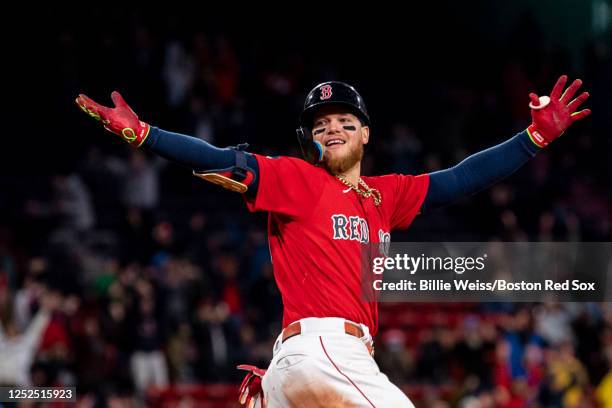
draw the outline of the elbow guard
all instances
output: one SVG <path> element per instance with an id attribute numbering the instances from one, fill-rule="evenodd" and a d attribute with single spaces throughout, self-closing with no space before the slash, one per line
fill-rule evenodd
<path id="1" fill-rule="evenodd" d="M 193 170 L 194 175 L 207 181 L 221 186 L 226 189 L 235 192 L 242 193 L 246 193 L 250 185 L 255 181 L 256 175 L 255 171 L 248 166 L 246 149 L 248 146 L 247 142 L 236 146 L 229 147 L 235 152 L 235 164 L 230 167 L 222 169 L 216 169 L 203 171 L 199 170 Z"/>

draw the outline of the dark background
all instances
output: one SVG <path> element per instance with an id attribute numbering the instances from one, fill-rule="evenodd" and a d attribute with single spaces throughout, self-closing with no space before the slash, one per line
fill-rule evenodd
<path id="1" fill-rule="evenodd" d="M 16 296 L 32 285 L 32 314 L 43 291 L 58 291 L 64 302 L 53 318 L 66 353 L 54 356 L 48 332 L 36 360 L 48 362 L 43 384 L 64 381 L 68 372 L 82 392 L 101 402 L 116 395 L 137 395 L 128 361 L 139 350 L 164 352 L 171 383 L 232 383 L 239 380 L 235 362 L 268 362 L 272 342 L 280 328 L 280 299 L 271 277 L 265 237 L 265 215 L 248 215 L 240 198 L 190 176 L 190 170 L 136 153 L 76 109 L 73 100 L 80 92 L 110 106 L 110 91 L 119 90 L 143 120 L 168 130 L 202 136 L 220 147 L 248 141 L 254 153 L 298 155 L 294 131 L 305 95 L 316 83 L 338 79 L 354 85 L 366 100 L 373 124 L 363 172 L 373 175 L 391 172 L 418 174 L 452 166 L 468 155 L 509 138 L 529 125 L 528 92 L 547 94 L 561 73 L 582 79 L 591 96 L 586 105 L 594 112 L 509 179 L 486 191 L 448 207 L 419 216 L 410 230 L 393 235 L 395 240 L 556 240 L 609 241 L 612 234 L 611 188 L 612 64 L 610 1 L 549 1 L 415 3 L 386 10 L 354 5 L 341 7 L 285 4 L 275 12 L 236 5 L 233 10 L 216 10 L 203 4 L 154 7 L 96 5 L 43 7 L 6 14 L 12 24 L 4 26 L 5 58 L 4 142 L 0 162 L 0 251 L 3 261 L 2 322 L 13 320 Z M 407 384 L 409 394 L 429 405 L 472 397 L 485 400 L 505 391 L 511 400 L 553 405 L 562 393 L 549 384 L 559 360 L 565 362 L 586 402 L 607 373 L 606 352 L 610 347 L 610 312 L 608 304 L 565 305 L 405 304 L 382 307 L 379 364 L 396 384 Z M 539 382 L 524 376 L 526 350 L 534 344 L 542 355 Z M 156 333 L 150 338 L 138 337 L 138 326 L 146 319 L 139 305 L 153 299 Z M 540 332 L 552 318 L 569 334 L 560 341 Z M 108 361 L 106 368 L 95 372 L 82 361 Z M 220 359 L 211 339 L 221 339 L 228 349 Z M 94 344 L 110 351 L 113 357 L 95 352 Z M 512 366 L 512 376 L 504 377 L 504 361 Z M 193 78 L 183 89 L 176 86 L 186 77 Z M 65 305 L 74 299 L 80 306 L 74 311 Z M 116 309 L 123 309 L 126 319 L 116 320 Z M 502 356 L 506 344 L 512 351 L 507 361 Z M 567 354 L 550 357 L 555 349 Z M 421 389 L 434 385 L 430 395 Z"/>

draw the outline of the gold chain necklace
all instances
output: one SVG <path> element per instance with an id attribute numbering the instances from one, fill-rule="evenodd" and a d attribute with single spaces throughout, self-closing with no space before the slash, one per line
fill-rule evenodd
<path id="1" fill-rule="evenodd" d="M 370 188 L 360 177 L 357 186 L 348 181 L 345 177 L 341 175 L 335 176 L 345 185 L 350 188 L 362 197 L 367 198 L 372 197 L 374 201 L 375 206 L 379 206 L 382 200 L 380 192 L 376 189 Z M 363 190 L 360 188 L 362 186 Z"/>

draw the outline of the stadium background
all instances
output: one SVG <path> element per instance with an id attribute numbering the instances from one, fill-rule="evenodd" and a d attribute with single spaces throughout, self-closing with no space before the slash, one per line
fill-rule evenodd
<path id="1" fill-rule="evenodd" d="M 237 363 L 268 364 L 273 340 L 280 330 L 281 301 L 272 277 L 265 234 L 266 215 L 248 215 L 241 198 L 192 177 L 189 170 L 130 148 L 96 126 L 72 104 L 79 91 L 110 105 L 110 91 L 119 89 L 143 120 L 163 128 L 197 136 L 221 147 L 247 141 L 256 153 L 299 155 L 293 132 L 305 93 L 319 81 L 338 79 L 356 85 L 366 100 L 373 122 L 372 142 L 366 150 L 365 174 L 396 172 L 417 174 L 451 166 L 469 154 L 508 138 L 529 125 L 528 92 L 547 92 L 561 73 L 583 78 L 594 114 L 502 184 L 452 206 L 420 216 L 408 231 L 394 235 L 393 240 L 542 240 L 610 241 L 612 236 L 611 175 L 612 84 L 610 3 L 606 1 L 541 1 L 518 1 L 503 5 L 492 2 L 438 3 L 399 13 L 364 13 L 324 9 L 311 16 L 243 20 L 199 7 L 171 10 L 92 6 L 86 9 L 45 8 L 27 28 L 29 36 L 11 42 L 13 75 L 6 78 L 24 87 L 8 116 L 18 127 L 7 132 L 0 179 L 0 317 L 4 334 L 25 331 L 40 308 L 51 307 L 54 316 L 41 334 L 28 380 L 37 385 L 76 385 L 83 406 L 191 403 L 199 397 L 207 407 L 236 407 Z M 596 407 L 596 393 L 612 389 L 612 309 L 609 304 L 424 304 L 383 304 L 376 357 L 382 370 L 421 406 Z M 139 386 L 135 371 L 169 383 L 167 390 Z M 11 384 L 12 366 L 0 346 L 0 383 Z"/>

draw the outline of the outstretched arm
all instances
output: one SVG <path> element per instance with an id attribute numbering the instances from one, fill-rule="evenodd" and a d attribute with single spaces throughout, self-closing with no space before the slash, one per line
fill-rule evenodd
<path id="1" fill-rule="evenodd" d="M 471 195 L 488 187 L 512 174 L 517 170 L 540 150 L 530 139 L 525 130 L 505 142 L 470 156 L 455 166 L 441 171 L 430 173 L 430 183 L 426 198 L 422 207 L 423 211 L 448 204 L 462 197 Z"/>
<path id="2" fill-rule="evenodd" d="M 505 142 L 473 155 L 451 168 L 431 173 L 429 189 L 422 207 L 423 211 L 448 204 L 462 197 L 476 193 L 509 176 L 521 167 L 540 150 L 562 135 L 567 128 L 574 122 L 590 115 L 590 109 L 576 111 L 589 96 L 588 92 L 584 92 L 576 98 L 571 100 L 583 82 L 577 78 L 562 95 L 568 77 L 563 75 L 558 80 L 551 93 L 550 97 L 546 96 L 539 97 L 534 94 L 530 94 L 531 104 L 532 124 L 524 131 Z"/>
<path id="3" fill-rule="evenodd" d="M 77 105 L 85 112 L 102 123 L 105 129 L 119 136 L 126 142 L 135 147 L 145 148 L 167 159 L 192 169 L 196 175 L 229 189 L 243 193 L 247 191 L 251 194 L 255 194 L 257 187 L 258 164 L 254 156 L 242 151 L 242 146 L 226 148 L 218 148 L 200 139 L 176 133 L 168 132 L 150 125 L 140 120 L 119 93 L 115 91 L 110 95 L 116 107 L 110 108 L 100 105 L 81 93 L 76 100 Z"/>

